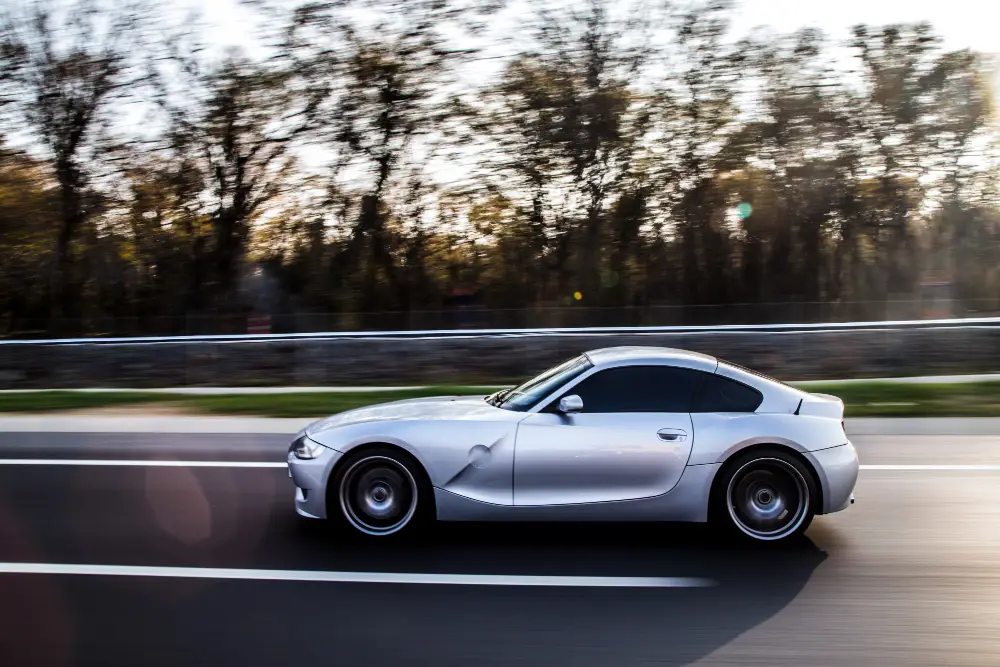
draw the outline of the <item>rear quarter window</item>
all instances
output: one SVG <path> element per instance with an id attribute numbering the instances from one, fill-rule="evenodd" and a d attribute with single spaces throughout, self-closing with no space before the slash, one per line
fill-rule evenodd
<path id="1" fill-rule="evenodd" d="M 753 412 L 759 407 L 763 400 L 762 394 L 757 390 L 734 380 L 722 376 L 706 374 L 692 408 L 692 412 Z"/>

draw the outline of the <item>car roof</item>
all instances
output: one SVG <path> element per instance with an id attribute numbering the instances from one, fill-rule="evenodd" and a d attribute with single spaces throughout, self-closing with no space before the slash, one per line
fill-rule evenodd
<path id="1" fill-rule="evenodd" d="M 595 366 L 648 363 L 653 364 L 666 364 L 714 372 L 719 364 L 715 357 L 695 352 L 672 348 L 648 346 L 620 346 L 597 349 L 587 352 L 586 355 Z"/>

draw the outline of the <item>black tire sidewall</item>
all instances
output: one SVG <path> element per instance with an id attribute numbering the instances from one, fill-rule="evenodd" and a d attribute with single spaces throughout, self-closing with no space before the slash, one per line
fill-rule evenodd
<path id="1" fill-rule="evenodd" d="M 433 488 L 424 469 L 412 455 L 398 448 L 380 445 L 360 447 L 346 454 L 344 460 L 339 463 L 330 479 L 327 489 L 327 518 L 339 529 L 344 529 L 361 538 L 376 540 L 406 539 L 431 522 L 435 516 L 434 505 Z M 340 491 L 346 474 L 353 464 L 362 459 L 374 456 L 382 456 L 393 460 L 406 468 L 416 483 L 416 508 L 414 514 L 402 528 L 390 534 L 369 534 L 355 527 L 346 516 L 340 500 Z"/>
<path id="2" fill-rule="evenodd" d="M 778 448 L 760 448 L 744 453 L 738 453 L 725 462 L 714 483 L 710 503 L 710 522 L 715 526 L 722 529 L 727 536 L 746 542 L 763 545 L 774 544 L 784 544 L 801 536 L 809 527 L 816 513 L 819 500 L 818 489 L 814 474 L 797 456 Z M 804 477 L 809 493 L 809 506 L 805 517 L 795 531 L 781 538 L 770 540 L 759 539 L 745 533 L 735 522 L 729 513 L 728 487 L 736 474 L 746 463 L 765 458 L 778 459 L 791 465 Z"/>

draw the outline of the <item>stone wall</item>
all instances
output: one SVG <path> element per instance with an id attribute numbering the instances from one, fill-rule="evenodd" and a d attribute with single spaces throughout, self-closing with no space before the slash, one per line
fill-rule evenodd
<path id="1" fill-rule="evenodd" d="M 240 386 L 461 383 L 504 383 L 527 377 L 582 351 L 616 345 L 653 345 L 683 348 L 711 354 L 786 380 L 798 380 L 1000 371 L 1000 326 L 966 327 L 930 327 L 889 329 L 837 329 L 818 331 L 711 330 L 600 334 L 583 332 L 568 334 L 521 334 L 510 336 L 457 336 L 441 338 L 386 337 L 375 339 L 351 338 L 259 340 L 255 339 L 222 342 L 112 343 L 0 343 L 0 389 L 103 387 Z"/>

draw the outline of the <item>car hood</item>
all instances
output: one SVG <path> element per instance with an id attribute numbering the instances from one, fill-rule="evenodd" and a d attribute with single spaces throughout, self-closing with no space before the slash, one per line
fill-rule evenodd
<path id="1" fill-rule="evenodd" d="M 483 396 L 446 396 L 440 397 L 409 399 L 363 407 L 339 413 L 313 423 L 305 429 L 306 434 L 318 433 L 335 427 L 375 421 L 412 420 L 436 420 L 475 419 L 497 414 L 500 409 L 492 406 L 485 401 Z"/>

